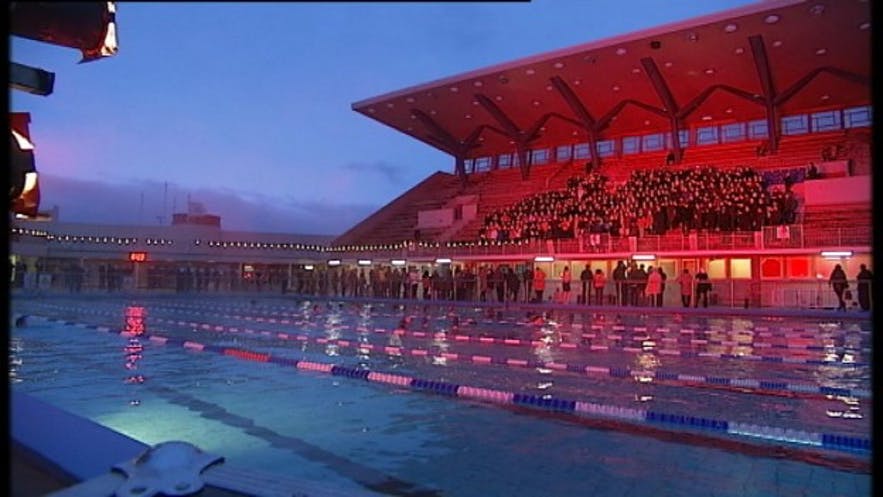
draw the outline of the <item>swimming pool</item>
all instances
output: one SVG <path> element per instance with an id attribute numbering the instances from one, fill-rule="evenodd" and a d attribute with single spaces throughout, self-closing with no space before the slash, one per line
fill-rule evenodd
<path id="1" fill-rule="evenodd" d="M 541 320 L 521 309 L 245 298 L 71 298 L 13 299 L 13 312 L 55 320 L 30 319 L 30 326 L 12 331 L 10 378 L 16 388 L 150 444 L 183 439 L 240 465 L 320 480 L 339 488 L 367 488 L 392 495 L 675 495 L 867 495 L 870 491 L 870 322 L 750 316 L 644 315 L 613 311 L 591 314 L 557 311 Z M 146 334 L 121 336 L 118 331 L 141 326 Z"/>

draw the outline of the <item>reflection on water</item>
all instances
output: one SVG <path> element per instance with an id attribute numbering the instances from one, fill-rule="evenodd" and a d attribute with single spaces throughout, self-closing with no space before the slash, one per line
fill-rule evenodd
<path id="1" fill-rule="evenodd" d="M 18 383 L 22 381 L 22 379 L 18 377 L 18 370 L 23 362 L 20 356 L 22 349 L 22 340 L 16 337 L 11 337 L 9 344 L 9 378 L 11 383 Z"/>
<path id="2" fill-rule="evenodd" d="M 143 307 L 135 306 L 127 306 L 124 311 L 124 321 L 125 323 L 122 336 L 128 337 L 128 341 L 124 349 L 124 355 L 125 359 L 124 366 L 128 375 L 125 379 L 125 383 L 137 386 L 145 383 L 145 378 L 142 374 L 138 373 L 138 363 L 143 357 L 142 353 L 144 349 L 139 337 L 146 332 L 146 312 Z M 134 406 L 138 406 L 141 402 L 140 397 L 136 390 L 128 404 Z"/>

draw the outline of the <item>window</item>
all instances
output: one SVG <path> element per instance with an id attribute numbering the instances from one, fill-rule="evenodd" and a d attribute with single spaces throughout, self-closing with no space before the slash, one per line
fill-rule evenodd
<path id="1" fill-rule="evenodd" d="M 474 168 L 474 163 L 472 159 L 466 159 L 464 162 L 464 169 L 467 171 L 472 172 L 476 172 Z"/>
<path id="2" fill-rule="evenodd" d="M 489 171 L 491 162 L 490 157 L 481 157 L 474 160 L 475 168 L 478 171 Z"/>
<path id="3" fill-rule="evenodd" d="M 742 141 L 746 139 L 745 123 L 734 123 L 734 124 L 721 125 L 721 134 L 723 143 L 728 143 Z"/>
<path id="4" fill-rule="evenodd" d="M 689 130 L 679 130 L 678 135 L 681 148 L 687 148 L 689 145 Z M 666 140 L 666 145 L 669 149 L 673 148 L 672 134 L 670 132 L 665 134 Z"/>
<path id="5" fill-rule="evenodd" d="M 768 122 L 765 120 L 756 120 L 748 122 L 748 138 L 752 140 L 763 139 L 768 138 L 769 134 L 768 126 Z"/>
<path id="6" fill-rule="evenodd" d="M 571 159 L 572 153 L 572 145 L 564 145 L 556 147 L 556 161 L 560 162 L 565 161 Z"/>
<path id="7" fill-rule="evenodd" d="M 614 155 L 615 151 L 615 140 L 605 140 L 597 142 L 597 148 L 599 157 L 609 157 Z"/>
<path id="8" fill-rule="evenodd" d="M 719 128 L 716 126 L 709 126 L 697 129 L 696 141 L 697 145 L 715 144 L 719 142 Z"/>
<path id="9" fill-rule="evenodd" d="M 721 280 L 726 279 L 726 260 L 722 259 L 714 259 L 708 261 L 707 273 L 712 282 L 715 280 Z"/>
<path id="10" fill-rule="evenodd" d="M 840 110 L 836 110 L 834 111 L 830 111 L 813 113 L 810 117 L 811 121 L 811 127 L 813 132 L 822 132 L 842 129 L 841 128 Z"/>
<path id="11" fill-rule="evenodd" d="M 587 159 L 591 157 L 590 148 L 588 143 L 582 143 L 574 145 L 573 156 L 576 159 Z"/>
<path id="12" fill-rule="evenodd" d="M 760 268 L 761 268 L 761 278 L 779 278 L 783 277 L 783 265 L 780 258 L 767 258 L 762 260 Z"/>
<path id="13" fill-rule="evenodd" d="M 498 168 L 503 169 L 508 168 L 512 166 L 512 154 L 502 154 L 498 156 Z"/>
<path id="14" fill-rule="evenodd" d="M 844 127 L 849 128 L 871 126 L 872 120 L 872 110 L 870 106 L 863 106 L 859 107 L 844 109 L 843 112 Z"/>
<path id="15" fill-rule="evenodd" d="M 783 117 L 781 120 L 782 130 L 782 135 L 793 135 L 804 134 L 808 132 L 808 117 L 805 113 L 801 115 Z"/>
<path id="16" fill-rule="evenodd" d="M 751 279 L 751 259 L 746 258 L 742 259 L 730 259 L 730 274 L 733 279 Z"/>
<path id="17" fill-rule="evenodd" d="M 642 147 L 644 152 L 658 151 L 663 149 L 663 134 L 657 133 L 658 134 L 645 135 L 642 139 Z"/>
<path id="18" fill-rule="evenodd" d="M 792 278 L 805 278 L 810 277 L 809 264 L 809 259 L 805 257 L 795 257 L 788 260 L 788 276 Z"/>
<path id="19" fill-rule="evenodd" d="M 549 155 L 549 149 L 540 149 L 531 151 L 531 159 L 530 163 L 533 165 L 545 164 L 548 163 Z"/>
<path id="20" fill-rule="evenodd" d="M 634 154 L 640 152 L 640 137 L 633 136 L 629 137 L 624 137 L 622 140 L 622 154 Z"/>

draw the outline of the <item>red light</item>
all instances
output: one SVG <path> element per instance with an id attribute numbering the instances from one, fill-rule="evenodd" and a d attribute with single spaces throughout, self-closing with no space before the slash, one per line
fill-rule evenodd
<path id="1" fill-rule="evenodd" d="M 147 261 L 147 253 L 145 252 L 130 252 L 128 257 L 129 261 L 134 262 L 143 262 Z"/>

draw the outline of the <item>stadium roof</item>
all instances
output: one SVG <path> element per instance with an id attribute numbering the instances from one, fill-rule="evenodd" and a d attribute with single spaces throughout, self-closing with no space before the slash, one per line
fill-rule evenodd
<path id="1" fill-rule="evenodd" d="M 867 0 L 773 0 L 520 59 L 399 90 L 351 104 L 354 110 L 461 159 L 496 155 L 520 149 L 598 140 L 611 136 L 671 131 L 674 121 L 680 130 L 708 122 L 738 122 L 779 117 L 799 112 L 869 104 L 870 100 L 870 7 Z"/>

